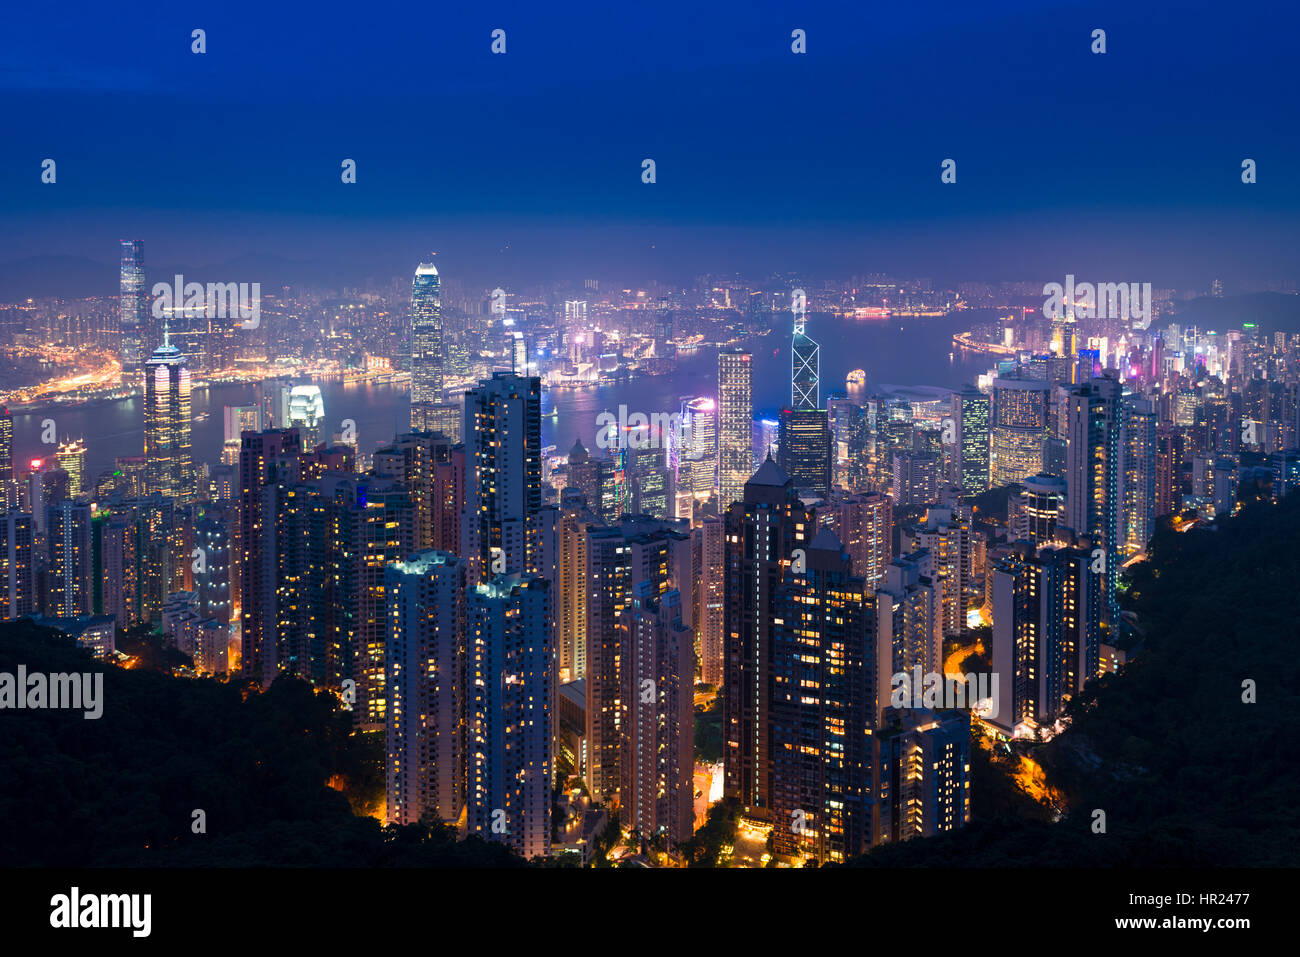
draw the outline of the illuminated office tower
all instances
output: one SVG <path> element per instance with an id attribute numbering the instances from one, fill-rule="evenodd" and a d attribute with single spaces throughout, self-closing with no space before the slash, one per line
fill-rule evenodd
<path id="1" fill-rule="evenodd" d="M 1022 483 L 1026 478 L 1043 470 L 1043 444 L 1048 434 L 1048 416 L 1050 383 L 1039 380 L 1000 377 L 994 380 L 991 405 L 992 421 L 990 444 L 990 487 L 1000 487 L 1014 483 Z"/>
<path id="2" fill-rule="evenodd" d="M 906 709 L 892 712 L 893 722 L 877 732 L 879 761 L 877 799 L 879 829 L 874 843 L 894 843 L 917 837 L 930 837 L 963 827 L 970 821 L 970 779 L 971 717 L 963 710 L 936 712 L 926 709 Z"/>
<path id="3" fill-rule="evenodd" d="M 773 634 L 776 588 L 786 570 L 798 557 L 795 550 L 808 550 L 816 526 L 813 513 L 805 509 L 789 476 L 769 457 L 745 485 L 743 501 L 730 504 L 725 517 L 725 583 L 724 634 L 727 644 L 724 674 L 724 724 L 725 794 L 740 801 L 746 815 L 770 820 L 773 806 L 772 742 Z"/>
<path id="4" fill-rule="evenodd" d="M 289 395 L 287 426 L 298 429 L 304 449 L 309 451 L 315 449 L 323 440 L 322 430 L 325 414 L 323 397 L 317 385 L 293 385 Z"/>
<path id="5" fill-rule="evenodd" d="M 90 505 L 65 500 L 46 506 L 46 553 L 44 599 L 44 615 L 55 618 L 73 618 L 93 614 L 92 599 L 93 534 Z"/>
<path id="6" fill-rule="evenodd" d="M 413 282 L 411 300 L 411 429 L 422 429 L 426 427 L 422 420 L 424 406 L 441 403 L 444 378 L 443 324 L 441 314 L 440 278 L 435 265 L 422 263 L 417 268 Z"/>
<path id="7" fill-rule="evenodd" d="M 236 522 L 234 506 L 229 503 L 208 503 L 201 506 L 195 522 L 194 545 L 199 554 L 191 554 L 191 566 L 196 604 L 196 613 L 201 621 L 213 620 L 228 630 L 233 616 L 232 573 L 231 563 L 234 527 Z"/>
<path id="8" fill-rule="evenodd" d="M 893 676 L 902 673 L 912 674 L 918 666 L 922 674 L 943 673 L 943 623 L 942 585 L 931 572 L 932 560 L 927 551 L 902 555 L 888 566 L 884 582 L 875 592 L 875 649 L 877 684 L 876 717 L 881 720 L 890 700 L 890 689 Z"/>
<path id="9" fill-rule="evenodd" d="M 678 489 L 705 498 L 714 491 L 717 485 L 718 451 L 718 404 L 710 397 L 697 397 L 683 403 L 682 410 L 683 435 L 679 437 L 680 445 L 676 464 Z"/>
<path id="10" fill-rule="evenodd" d="M 675 486 L 671 470 L 667 463 L 669 449 L 664 441 L 656 446 L 642 449 L 633 448 L 629 450 L 626 474 L 630 500 L 629 511 L 634 514 L 642 514 L 660 518 L 672 518 L 675 512 Z"/>
<path id="11" fill-rule="evenodd" d="M 631 601 L 618 621 L 622 650 L 622 686 L 620 824 L 637 832 L 643 841 L 661 840 L 669 849 L 680 845 L 694 836 L 693 763 L 694 724 L 693 683 L 695 664 L 693 631 L 683 623 L 681 594 L 675 588 L 659 596 L 652 582 L 644 581 L 635 586 Z"/>
<path id="12" fill-rule="evenodd" d="M 795 322 L 792 338 L 791 407 L 797 410 L 815 410 L 820 408 L 819 367 L 819 345 L 805 334 L 803 316 L 797 315 Z"/>
<path id="13" fill-rule="evenodd" d="M 866 428 L 866 419 L 863 408 L 857 403 L 844 398 L 827 400 L 827 410 L 831 441 L 831 486 L 847 489 L 856 489 L 864 486 L 865 476 L 858 473 L 856 467 L 860 467 Z M 756 458 L 756 463 L 761 463 L 761 458 Z"/>
<path id="14" fill-rule="evenodd" d="M 747 352 L 719 352 L 719 374 L 717 434 L 718 438 L 718 469 L 719 507 L 724 508 L 743 498 L 745 484 L 752 474 L 752 426 L 753 414 L 752 391 L 752 356 Z"/>
<path id="15" fill-rule="evenodd" d="M 1022 491 L 1009 501 L 1009 538 L 1016 541 L 1025 541 L 1035 546 L 1047 544 L 1053 541 L 1064 510 L 1067 490 L 1065 481 L 1058 476 L 1041 473 L 1026 479 Z"/>
<path id="16" fill-rule="evenodd" d="M 1152 401 L 1126 393 L 1121 400 L 1120 449 L 1121 497 L 1118 547 L 1121 556 L 1125 559 L 1144 552 L 1155 530 L 1157 457 L 1156 450 L 1156 416 Z"/>
<path id="17" fill-rule="evenodd" d="M 616 526 L 588 528 L 586 541 L 587 627 L 586 657 L 588 788 L 594 800 L 607 801 L 620 786 L 620 724 L 623 709 L 622 696 L 623 637 L 618 628 L 619 617 L 630 606 L 635 585 L 648 580 L 656 597 L 674 588 L 689 594 L 695 583 L 689 527 L 685 521 L 658 520 L 643 516 L 624 516 Z M 690 606 L 682 608 L 683 619 L 690 617 Z"/>
<path id="18" fill-rule="evenodd" d="M 892 558 L 893 502 L 889 496 L 881 493 L 856 493 L 840 500 L 827 507 L 832 516 L 831 526 L 850 557 L 853 574 L 863 578 L 867 594 L 873 594 L 885 577 L 886 569 Z"/>
<path id="19" fill-rule="evenodd" d="M 503 842 L 527 859 L 548 855 L 551 841 L 553 688 L 554 682 L 548 583 L 538 576 L 513 574 L 495 577 L 470 589 L 467 599 L 465 642 L 466 650 L 467 830 L 485 840 Z"/>
<path id="20" fill-rule="evenodd" d="M 530 525 L 542 504 L 540 414 L 540 379 L 498 372 L 465 395 L 465 508 L 461 531 L 463 543 L 460 554 L 468 560 L 471 584 L 494 576 L 528 570 L 532 546 Z"/>
<path id="21" fill-rule="evenodd" d="M 725 574 L 725 558 L 724 523 L 719 517 L 707 516 L 691 531 L 696 577 L 694 592 L 695 610 L 693 616 L 701 681 L 718 689 L 723 682 L 726 647 L 724 638 Z"/>
<path id="22" fill-rule="evenodd" d="M 777 587 L 773 603 L 771 728 L 773 833 L 774 851 L 822 863 L 844 861 L 870 848 L 872 827 L 871 799 L 873 675 L 871 613 L 862 578 L 852 574 L 850 558 L 830 528 L 822 528 L 807 549 L 803 572 L 790 567 Z"/>
<path id="23" fill-rule="evenodd" d="M 144 353 L 143 343 L 146 336 L 149 317 L 143 265 L 143 242 L 137 241 L 120 241 L 121 251 L 119 318 L 120 340 L 119 358 L 124 374 L 128 376 L 139 370 Z"/>
<path id="24" fill-rule="evenodd" d="M 76 498 L 90 491 L 85 484 L 85 466 L 87 450 L 84 440 L 78 439 L 60 442 L 55 455 L 58 467 L 67 473 L 69 481 L 68 497 Z"/>
<path id="25" fill-rule="evenodd" d="M 164 343 L 155 350 L 145 366 L 144 427 L 144 451 L 146 462 L 148 492 L 162 494 L 184 502 L 193 497 L 195 485 L 191 449 L 191 391 L 190 372 L 181 353 L 167 341 L 164 329 Z"/>
<path id="26" fill-rule="evenodd" d="M 1089 536 L 1095 548 L 1104 549 L 1104 587 L 1098 599 L 1103 603 L 1092 613 L 1112 629 L 1118 625 L 1118 605 L 1116 594 L 1120 556 L 1118 536 L 1121 512 L 1121 387 L 1117 380 L 1108 377 L 1092 379 L 1072 390 L 1068 397 L 1068 427 L 1066 525 L 1078 535 Z"/>
<path id="27" fill-rule="evenodd" d="M 989 723 L 1008 736 L 1022 735 L 1054 721 L 1072 695 L 1099 672 L 1101 628 L 1095 613 L 1104 587 L 1104 576 L 1093 574 L 1090 548 L 1045 548 L 1035 555 L 1030 547 L 1023 544 L 991 569 L 993 620 L 991 647 L 993 674 L 999 678 L 998 712 L 988 717 Z"/>
<path id="28" fill-rule="evenodd" d="M 777 460 L 781 467 L 791 479 L 796 489 L 810 491 L 823 496 L 827 495 L 831 486 L 832 452 L 832 439 L 826 410 L 783 408 L 779 414 L 780 425 Z"/>
<path id="29" fill-rule="evenodd" d="M 0 620 L 10 620 L 34 614 L 36 610 L 36 581 L 34 524 L 31 515 L 16 511 L 0 512 L 0 587 Z"/>
<path id="30" fill-rule="evenodd" d="M 448 823 L 457 822 L 465 802 L 465 729 L 462 716 L 466 690 L 464 653 L 466 572 L 465 563 L 455 555 L 429 549 L 385 569 L 388 628 L 386 746 L 386 814 L 388 823 L 415 824 L 427 812 Z"/>
<path id="31" fill-rule="evenodd" d="M 955 511 L 951 508 L 933 506 L 927 509 L 923 522 L 903 529 L 903 551 L 910 553 L 927 550 L 941 593 L 944 636 L 963 635 L 971 630 L 970 615 L 981 607 L 984 601 L 984 584 L 983 567 L 976 568 L 976 544 L 968 516 L 969 512 Z"/>
<path id="32" fill-rule="evenodd" d="M 964 390 L 953 393 L 952 402 L 954 469 L 953 478 L 964 494 L 971 497 L 989 489 L 990 478 L 990 397 L 969 385 Z"/>

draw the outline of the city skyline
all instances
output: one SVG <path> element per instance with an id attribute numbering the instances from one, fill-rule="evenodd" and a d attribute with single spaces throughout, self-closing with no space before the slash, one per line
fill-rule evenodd
<path id="1" fill-rule="evenodd" d="M 3 911 L 52 930 L 89 926 L 172 932 L 256 935 L 257 919 L 211 920 L 207 875 L 316 909 L 339 873 L 381 876 L 376 894 L 321 924 L 383 928 L 447 908 L 461 924 L 599 932 L 631 902 L 626 883 L 594 875 L 590 898 L 539 870 L 801 870 L 801 895 L 736 921 L 694 891 L 665 886 L 659 910 L 706 919 L 699 932 L 668 922 L 664 943 L 746 945 L 731 924 L 807 931 L 869 912 L 868 942 L 912 941 L 921 909 L 957 914 L 975 883 L 1060 882 L 1050 901 L 984 901 L 938 928 L 1005 926 L 1017 940 L 1100 928 L 1249 928 L 1258 874 L 1294 867 L 1294 588 L 1300 557 L 1300 136 L 1292 123 L 1294 7 L 1015 0 L 889 8 L 837 4 L 466 6 L 175 7 L 148 0 L 128 8 L 14 10 L 0 56 L 0 662 L 0 864 L 26 868 Z M 444 869 L 529 871 L 538 889 L 488 888 Z"/>

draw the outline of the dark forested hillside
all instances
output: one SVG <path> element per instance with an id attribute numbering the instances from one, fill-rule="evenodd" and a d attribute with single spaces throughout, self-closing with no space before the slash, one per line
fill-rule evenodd
<path id="1" fill-rule="evenodd" d="M 1300 495 L 1278 503 L 1249 503 L 1238 517 L 1183 534 L 1164 528 L 1151 545 L 1149 560 L 1132 568 L 1127 601 L 1145 635 L 1144 647 L 1124 673 L 1098 681 L 1071 704 L 1070 727 L 1035 754 L 1047 771 L 1048 782 L 1067 796 L 1070 812 L 1055 825 L 1025 817 L 980 818 L 979 794 L 972 795 L 973 821 L 963 832 L 881 848 L 852 863 L 858 866 L 1295 866 L 1300 860 L 1300 775 L 1292 756 L 1300 741 L 1297 598 L 1300 594 Z M 1105 811 L 1106 833 L 1093 833 L 1094 811 Z M 1254 682 L 1257 704 L 1243 703 L 1245 681 Z"/>
<path id="2" fill-rule="evenodd" d="M 0 624 L 0 672 L 14 673 L 20 663 L 31 673 L 104 671 L 103 716 L 93 721 L 71 710 L 0 710 L 0 864 L 7 866 L 510 866 L 524 863 L 503 847 L 474 840 L 458 843 L 439 825 L 383 829 L 377 820 L 353 815 L 347 796 L 325 784 L 374 776 L 366 762 L 374 760 L 330 695 L 317 694 L 304 682 L 282 679 L 262 695 L 210 680 L 189 680 L 97 663 L 61 634 L 21 621 Z M 195 810 L 202 810 L 207 833 L 194 833 Z"/>

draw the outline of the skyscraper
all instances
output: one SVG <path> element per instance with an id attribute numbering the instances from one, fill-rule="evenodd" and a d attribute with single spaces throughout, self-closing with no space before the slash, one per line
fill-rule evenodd
<path id="1" fill-rule="evenodd" d="M 660 839 L 670 848 L 689 840 L 694 833 L 693 762 L 694 723 L 693 682 L 695 667 L 692 630 L 683 623 L 681 595 L 676 587 L 660 596 L 654 582 L 642 581 L 634 588 L 632 601 L 617 623 L 622 647 L 620 825 L 637 831 L 643 840 Z"/>
<path id="2" fill-rule="evenodd" d="M 466 564 L 457 556 L 431 549 L 388 567 L 385 572 L 388 630 L 386 744 L 387 821 L 412 825 L 428 811 L 449 824 L 458 820 L 465 800 L 465 612 Z"/>
<path id="3" fill-rule="evenodd" d="M 0 620 L 10 620 L 33 614 L 36 610 L 36 577 L 34 525 L 31 515 L 16 511 L 0 512 Z"/>
<path id="4" fill-rule="evenodd" d="M 444 352 L 439 273 L 433 263 L 422 263 L 417 268 L 412 285 L 411 306 L 411 428 L 423 428 L 424 407 L 441 403 L 444 383 Z"/>
<path id="5" fill-rule="evenodd" d="M 1068 427 L 1066 525 L 1078 535 L 1089 537 L 1094 549 L 1102 549 L 1095 557 L 1104 563 L 1104 587 L 1099 599 L 1104 604 L 1093 613 L 1111 629 L 1118 624 L 1118 605 L 1116 593 L 1120 560 L 1119 531 L 1121 511 L 1121 385 L 1115 378 L 1102 377 L 1092 379 L 1070 391 L 1067 401 Z"/>
<path id="6" fill-rule="evenodd" d="M 143 344 L 148 320 L 147 300 L 143 264 L 143 241 L 124 241 L 120 241 L 121 251 L 119 319 L 120 335 L 119 357 L 124 375 L 129 375 L 139 370 L 143 355 Z"/>
<path id="7" fill-rule="evenodd" d="M 963 827 L 970 821 L 970 781 L 971 718 L 967 712 L 959 710 L 937 712 L 926 709 L 907 709 L 893 712 L 894 722 L 879 731 L 878 810 L 879 829 L 875 843 L 894 843 L 916 837 L 928 837 Z"/>
<path id="8" fill-rule="evenodd" d="M 990 401 L 987 395 L 969 386 L 958 392 L 953 392 L 952 413 L 954 428 L 954 479 L 961 489 L 963 495 L 973 496 L 989 489 L 990 419 Z"/>
<path id="9" fill-rule="evenodd" d="M 889 691 L 893 677 L 901 673 L 911 674 L 918 667 L 923 675 L 941 673 L 943 668 L 943 637 L 942 586 L 930 571 L 931 557 L 925 550 L 901 556 L 888 566 L 884 583 L 877 589 L 875 597 L 876 707 L 877 720 L 882 719 L 890 698 Z"/>
<path id="10" fill-rule="evenodd" d="M 990 459 L 990 479 L 992 488 L 1021 482 L 1043 470 L 1043 444 L 1048 434 L 1048 413 L 1050 382 L 1040 380 L 999 377 L 993 381 Z"/>
<path id="11" fill-rule="evenodd" d="M 495 577 L 470 589 L 467 600 L 466 649 L 467 819 L 468 833 L 507 844 L 526 859 L 548 855 L 551 843 L 553 682 L 549 584 L 537 576 L 513 574 Z"/>
<path id="12" fill-rule="evenodd" d="M 832 439 L 826 410 L 813 408 L 783 408 L 779 414 L 780 425 L 777 458 L 778 463 L 791 479 L 796 489 L 811 491 L 823 496 L 828 494 L 831 484 L 832 456 Z"/>
<path id="13" fill-rule="evenodd" d="M 8 493 L 7 486 L 14 478 L 13 459 L 13 420 L 12 415 L 6 407 L 0 406 L 0 506 L 4 505 Z"/>
<path id="14" fill-rule="evenodd" d="M 864 579 L 864 584 L 868 594 L 872 594 L 885 578 L 886 569 L 892 559 L 893 501 L 889 496 L 881 493 L 859 493 L 844 498 L 827 507 L 832 515 L 832 526 L 845 551 L 849 554 L 853 574 Z"/>
<path id="15" fill-rule="evenodd" d="M 153 353 L 145 366 L 144 449 L 147 465 L 147 490 L 151 493 L 159 493 L 184 501 L 194 495 L 194 476 L 191 453 L 191 391 L 190 373 L 179 350 L 165 341 Z"/>
<path id="16" fill-rule="evenodd" d="M 700 496 L 708 496 L 717 487 L 718 453 L 718 408 L 714 399 L 707 397 L 696 397 L 682 403 L 682 435 L 673 437 L 678 490 Z"/>
<path id="17" fill-rule="evenodd" d="M 724 522 L 716 516 L 707 516 L 691 531 L 696 572 L 695 591 L 695 612 L 693 616 L 701 681 L 717 688 L 723 683 L 726 646 L 724 638 L 725 562 Z"/>
<path id="18" fill-rule="evenodd" d="M 822 528 L 808 546 L 802 568 L 790 566 L 777 587 L 773 602 L 771 734 L 773 843 L 776 853 L 801 856 L 821 863 L 842 861 L 866 851 L 871 843 L 872 713 L 874 663 L 872 659 L 871 614 L 862 579 L 852 574 L 850 560 L 830 528 Z"/>
<path id="19" fill-rule="evenodd" d="M 89 491 L 86 487 L 85 465 L 87 449 L 83 439 L 60 441 L 55 456 L 58 466 L 68 474 L 69 484 L 68 496 L 76 498 Z"/>
<path id="20" fill-rule="evenodd" d="M 804 333 L 803 315 L 798 315 L 795 322 L 792 341 L 791 406 L 797 410 L 814 410 L 820 408 L 819 369 L 819 345 Z"/>
<path id="21" fill-rule="evenodd" d="M 1156 418 L 1153 402 L 1128 392 L 1121 399 L 1120 483 L 1121 489 L 1120 527 L 1117 544 L 1121 555 L 1125 558 L 1144 552 L 1153 534 L 1156 514 L 1156 478 L 1158 467 L 1156 449 Z"/>
<path id="22" fill-rule="evenodd" d="M 466 393 L 464 430 L 466 461 L 465 504 L 461 554 L 470 564 L 470 583 L 529 569 L 532 546 L 530 524 L 541 506 L 540 379 L 499 372 Z"/>
<path id="23" fill-rule="evenodd" d="M 721 510 L 743 498 L 745 484 L 753 472 L 752 451 L 752 355 L 746 351 L 719 352 L 718 419 L 718 446 L 719 504 Z"/>
<path id="24" fill-rule="evenodd" d="M 727 648 L 724 681 L 725 794 L 739 800 L 746 814 L 771 820 L 773 803 L 772 752 L 773 633 L 776 589 L 787 568 L 806 559 L 806 552 L 815 530 L 814 515 L 802 506 L 791 478 L 769 456 L 744 487 L 744 501 L 731 503 L 725 516 L 726 568 L 724 631 Z"/>
<path id="25" fill-rule="evenodd" d="M 1096 611 L 1101 606 L 1097 599 L 1103 593 L 1104 575 L 1094 574 L 1090 550 L 1073 548 L 1045 548 L 1035 555 L 1028 545 L 1019 545 L 1015 552 L 991 569 L 993 624 L 991 647 L 993 674 L 999 678 L 998 712 L 989 716 L 988 721 L 1008 736 L 1053 722 L 1069 698 L 1099 671 L 1100 629 Z"/>
<path id="26" fill-rule="evenodd" d="M 73 618 L 92 614 L 93 533 L 90 504 L 65 500 L 46 506 L 46 552 L 44 602 L 44 615 L 56 618 Z"/>
<path id="27" fill-rule="evenodd" d="M 649 581 L 653 598 L 675 588 L 688 594 L 695 580 L 687 522 L 651 519 L 645 516 L 625 516 L 616 526 L 588 527 L 586 545 L 587 568 L 585 579 L 587 600 L 586 633 L 587 748 L 588 788 L 595 800 L 605 801 L 619 788 L 621 743 L 619 728 L 624 710 L 622 672 L 626 660 L 623 634 L 619 628 L 620 617 L 630 607 L 636 585 Z M 691 614 L 688 606 L 681 610 L 684 618 Z"/>

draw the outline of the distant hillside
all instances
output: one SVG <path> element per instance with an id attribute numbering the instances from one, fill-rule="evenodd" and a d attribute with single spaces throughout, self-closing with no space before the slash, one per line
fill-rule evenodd
<path id="1" fill-rule="evenodd" d="M 1201 298 L 1178 304 L 1178 310 L 1174 320 L 1183 325 L 1190 325 L 1222 332 L 1231 329 L 1241 329 L 1244 323 L 1253 323 L 1266 333 L 1281 331 L 1288 333 L 1300 333 L 1300 295 L 1264 292 L 1225 298 Z"/>

